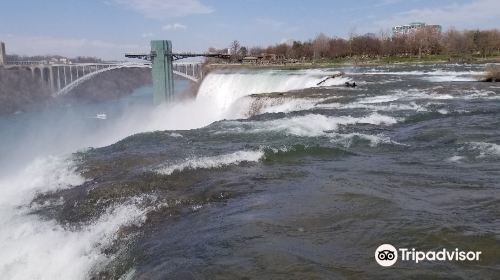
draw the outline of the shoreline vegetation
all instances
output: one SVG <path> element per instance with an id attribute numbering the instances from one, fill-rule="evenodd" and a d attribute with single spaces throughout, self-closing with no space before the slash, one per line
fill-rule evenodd
<path id="1" fill-rule="evenodd" d="M 369 33 L 362 35 L 350 34 L 349 38 L 331 37 L 321 33 L 312 39 L 302 41 L 298 40 L 292 40 L 265 47 L 243 47 L 237 39 L 230 43 L 229 48 L 217 49 L 213 47 L 208 48 L 208 53 L 230 53 L 230 63 L 247 68 L 281 68 L 298 69 L 314 67 L 379 65 L 394 64 L 424 64 L 447 63 L 500 63 L 500 30 L 496 29 L 486 30 L 466 30 L 460 31 L 452 28 L 444 32 L 431 26 L 427 26 L 402 34 L 393 34 L 386 32 L 380 32 L 380 34 Z M 207 64 L 223 65 L 218 67 L 225 67 L 227 61 L 215 58 L 208 58 Z"/>

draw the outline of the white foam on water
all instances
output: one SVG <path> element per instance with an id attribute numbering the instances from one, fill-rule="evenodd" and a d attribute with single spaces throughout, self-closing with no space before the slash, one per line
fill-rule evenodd
<path id="1" fill-rule="evenodd" d="M 457 163 L 461 162 L 465 157 L 463 156 L 455 155 L 451 157 L 446 159 L 446 161 L 450 162 Z"/>
<path id="2" fill-rule="evenodd" d="M 144 218 L 144 212 L 132 204 L 124 204 L 111 209 L 97 220 L 78 229 L 68 229 L 51 219 L 42 219 L 36 215 L 28 214 L 33 210 L 28 203 L 38 194 L 68 188 L 81 184 L 85 181 L 75 170 L 74 164 L 69 160 L 61 158 L 49 157 L 36 160 L 26 168 L 10 176 L 0 179 L 0 273 L 3 279 L 87 279 L 94 272 L 111 260 L 113 256 L 103 254 L 102 250 L 112 243 L 119 228 L 124 225 L 142 223 Z"/>
<path id="3" fill-rule="evenodd" d="M 442 94 L 434 93 L 431 91 L 415 89 L 404 90 L 398 89 L 391 91 L 391 94 L 359 98 L 357 102 L 363 104 L 371 104 L 384 103 L 398 101 L 409 101 L 425 99 L 439 100 L 443 100 L 452 99 L 456 97 L 449 94 Z"/>
<path id="4" fill-rule="evenodd" d="M 473 81 L 478 81 L 478 79 L 484 75 L 484 71 L 452 71 L 440 69 L 435 70 L 431 71 L 392 71 L 372 69 L 366 72 L 358 73 L 348 73 L 351 75 L 380 75 L 403 76 L 418 76 L 422 79 L 427 80 L 433 82 L 450 82 Z"/>
<path id="5" fill-rule="evenodd" d="M 461 92 L 462 96 L 461 98 L 466 99 L 498 99 L 500 98 L 500 94 L 497 94 L 496 92 L 489 90 L 481 90 L 475 89 L 473 90 L 464 90 Z"/>
<path id="6" fill-rule="evenodd" d="M 410 110 L 419 112 L 422 111 L 426 111 L 428 110 L 424 106 L 418 105 L 414 102 L 411 102 L 407 104 L 397 103 L 392 103 L 380 105 L 372 105 L 360 104 L 354 103 L 347 106 L 349 108 L 361 108 L 370 109 L 374 111 L 395 111 Z"/>
<path id="7" fill-rule="evenodd" d="M 483 158 L 486 157 L 496 157 L 500 156 L 500 145 L 492 143 L 484 142 L 468 142 L 467 145 L 468 149 L 474 150 L 479 152 L 479 157 Z"/>
<path id="8" fill-rule="evenodd" d="M 481 75 L 485 73 L 484 71 L 453 71 L 440 69 L 436 69 L 431 71 L 390 71 L 383 69 L 372 69 L 366 72 L 352 73 L 348 74 L 357 74 L 380 75 L 385 75 L 418 76 L 432 75 L 433 76 L 443 76 L 458 75 L 456 76 L 465 75 Z"/>
<path id="9" fill-rule="evenodd" d="M 360 82 L 360 86 L 362 84 L 366 85 L 377 84 L 377 85 L 393 83 L 397 82 L 401 82 L 404 80 L 400 78 L 391 78 L 393 79 L 388 79 L 376 81 L 368 81 Z"/>
<path id="10" fill-rule="evenodd" d="M 440 76 L 432 76 L 426 77 L 423 79 L 433 82 L 463 82 L 474 81 L 478 81 L 481 76 L 479 75 L 475 76 L 471 76 L 451 75 L 442 75 Z"/>
<path id="11" fill-rule="evenodd" d="M 170 137 L 179 138 L 183 137 L 181 134 L 177 133 L 169 133 L 169 135 Z"/>
<path id="12" fill-rule="evenodd" d="M 155 171 L 160 174 L 166 175 L 170 175 L 175 172 L 179 172 L 185 170 L 208 169 L 218 168 L 230 165 L 235 165 L 239 164 L 243 162 L 256 162 L 264 157 L 264 152 L 259 150 L 257 151 L 238 151 L 231 153 L 221 155 L 206 157 L 199 157 L 189 158 L 179 163 L 172 164 L 156 169 Z"/>
<path id="13" fill-rule="evenodd" d="M 331 142 L 342 145 L 347 148 L 351 146 L 355 138 L 358 138 L 369 141 L 371 147 L 375 147 L 382 143 L 387 144 L 394 144 L 401 145 L 401 144 L 393 141 L 388 137 L 384 135 L 372 135 L 360 133 L 355 133 L 343 134 L 333 133 L 329 135 L 332 139 Z"/>
<path id="14" fill-rule="evenodd" d="M 441 76 L 479 76 L 485 74 L 485 72 L 483 71 L 471 71 L 473 70 L 467 71 L 452 71 L 440 69 L 436 69 L 438 70 L 435 70 L 427 72 L 428 75 Z"/>
<path id="15" fill-rule="evenodd" d="M 353 102 L 348 104 L 340 103 L 321 103 L 314 106 L 315 108 L 330 109 L 367 109 L 373 111 L 399 111 L 408 110 L 420 112 L 421 111 L 429 111 L 425 106 L 419 105 L 414 102 L 411 102 L 407 104 L 402 103 L 388 102 L 386 105 L 384 101 L 380 104 L 372 102 L 364 103 L 366 102 Z"/>
<path id="16" fill-rule="evenodd" d="M 380 96 L 367 97 L 360 100 L 359 103 L 364 104 L 382 103 L 387 102 L 395 101 L 399 99 L 401 97 L 397 95 L 378 95 Z"/>
<path id="17" fill-rule="evenodd" d="M 85 180 L 76 172 L 76 168 L 72 160 L 51 156 L 44 158 L 37 158 L 29 165 L 25 169 L 6 177 L 0 178 L 0 206 L 17 206 L 29 203 L 34 196 L 38 193 L 58 190 L 82 184 Z"/>
<path id="18" fill-rule="evenodd" d="M 254 122 L 256 121 L 246 121 L 242 122 L 228 123 L 231 127 L 225 130 L 216 132 L 217 134 L 224 133 L 250 133 L 273 132 L 273 131 L 282 132 L 288 135 L 293 135 L 307 137 L 327 136 L 329 132 L 337 130 L 340 125 L 360 124 L 391 125 L 397 123 L 397 119 L 393 117 L 379 114 L 377 113 L 373 113 L 363 117 L 341 116 L 336 117 L 317 114 L 310 114 L 302 116 L 297 116 L 273 120 Z M 240 125 L 244 123 L 244 127 Z"/>

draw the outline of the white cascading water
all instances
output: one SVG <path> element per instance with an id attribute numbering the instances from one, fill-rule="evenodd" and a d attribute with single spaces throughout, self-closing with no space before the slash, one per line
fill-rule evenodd
<path id="1" fill-rule="evenodd" d="M 237 100 L 245 96 L 262 93 L 284 92 L 301 89 L 318 87 L 318 83 L 326 78 L 338 72 L 330 72 L 318 70 L 284 71 L 286 70 L 270 70 L 266 71 L 260 71 L 229 73 L 214 73 L 206 77 L 199 90 L 197 98 L 197 102 L 209 104 L 214 107 L 214 112 L 213 117 L 218 119 L 231 118 L 240 118 L 244 117 L 248 108 L 238 108 L 243 110 L 238 111 L 230 110 Z M 327 86 L 342 85 L 351 79 L 337 77 L 325 81 L 321 86 Z"/>
<path id="2" fill-rule="evenodd" d="M 120 226 L 132 223 L 139 224 L 143 221 L 146 209 L 141 208 L 137 201 L 114 207 L 93 222 L 78 229 L 68 229 L 52 220 L 47 220 L 29 213 L 37 206 L 30 205 L 31 200 L 38 194 L 79 185 L 85 180 L 77 173 L 71 160 L 66 160 L 67 156 L 33 158 L 31 162 L 13 173 L 0 177 L 0 275 L 7 279 L 84 279 L 89 277 L 93 270 L 106 263 L 109 257 L 102 253 L 103 248 L 112 243 Z M 287 91 L 315 87 L 317 83 L 335 72 L 315 70 L 291 71 L 279 71 L 269 70 L 244 73 L 213 73 L 207 76 L 200 87 L 198 97 L 194 100 L 163 106 L 150 111 L 140 110 L 130 110 L 115 120 L 112 127 L 106 127 L 105 131 L 85 131 L 72 128 L 71 132 L 73 145 L 62 150 L 55 148 L 61 154 L 67 154 L 89 146 L 97 147 L 111 144 L 123 138 L 136 133 L 157 130 L 191 129 L 205 126 L 213 122 L 227 118 L 244 118 L 249 108 L 239 107 L 232 109 L 237 100 L 250 94 Z M 325 82 L 322 86 L 342 85 L 348 79 L 336 78 Z M 49 133 L 61 134 L 60 127 L 51 127 L 49 123 L 46 128 Z M 216 163 L 229 161 L 224 159 L 215 159 Z M 230 155 L 235 158 L 241 155 Z M 247 160 L 248 154 L 243 154 Z"/>

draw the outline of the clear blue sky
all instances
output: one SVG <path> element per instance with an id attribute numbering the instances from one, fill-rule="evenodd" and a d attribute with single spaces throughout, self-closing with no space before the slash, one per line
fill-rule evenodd
<path id="1" fill-rule="evenodd" d="M 369 32 L 377 33 L 383 30 L 388 31 L 394 25 L 417 21 L 422 21 L 431 24 L 441 24 L 445 29 L 453 26 L 459 29 L 500 28 L 500 0 L 379 0 L 341 1 L 325 0 L 141 0 L 3 0 L 0 7 L 0 40 L 6 42 L 8 53 L 32 55 L 37 54 L 60 54 L 68 56 L 84 55 L 97 56 L 109 59 L 119 59 L 125 51 L 147 51 L 150 39 L 171 39 L 177 51 L 202 51 L 211 46 L 219 48 L 227 47 L 231 41 L 236 39 L 246 46 L 263 46 L 292 39 L 305 40 L 322 32 L 330 36 L 346 37 L 350 33 L 363 34 Z"/>

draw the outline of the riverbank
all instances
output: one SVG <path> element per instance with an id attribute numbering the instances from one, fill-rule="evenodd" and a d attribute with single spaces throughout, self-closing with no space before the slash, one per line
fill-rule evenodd
<path id="1" fill-rule="evenodd" d="M 242 63 L 229 64 L 215 63 L 207 65 L 207 68 L 211 70 L 238 69 L 271 69 L 292 70 L 296 70 L 318 68 L 327 68 L 347 66 L 373 66 L 396 65 L 416 65 L 439 64 L 460 63 L 477 64 L 500 63 L 500 54 L 498 55 L 485 58 L 476 57 L 460 58 L 454 58 L 447 55 L 431 55 L 419 57 L 417 56 L 407 56 L 383 57 L 374 59 L 368 58 L 349 58 L 327 59 L 320 60 L 313 62 L 294 63 L 272 64 L 240 64 Z"/>

